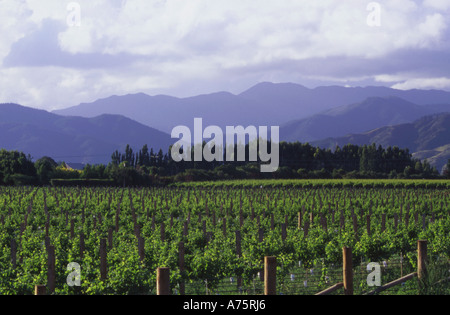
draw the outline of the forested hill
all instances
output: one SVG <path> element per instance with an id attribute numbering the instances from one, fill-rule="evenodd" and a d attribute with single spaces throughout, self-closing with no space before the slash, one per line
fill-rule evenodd
<path id="1" fill-rule="evenodd" d="M 313 142 L 311 144 L 324 148 L 334 149 L 337 146 L 342 146 L 349 143 L 355 144 L 360 146 L 375 143 L 385 147 L 394 146 L 400 143 L 410 151 L 416 158 L 427 159 L 440 171 L 450 157 L 450 151 L 448 147 L 450 144 L 450 113 L 443 113 L 424 117 L 412 123 L 389 126 L 382 127 L 365 133 L 348 135 L 343 137 L 333 138 L 329 138 L 321 141 Z"/>

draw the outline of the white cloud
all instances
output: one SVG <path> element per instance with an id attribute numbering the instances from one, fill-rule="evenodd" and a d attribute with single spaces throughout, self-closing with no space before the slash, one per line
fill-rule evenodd
<path id="1" fill-rule="evenodd" d="M 178 56 L 192 52 L 198 54 L 212 46 L 221 45 L 220 53 L 224 55 L 237 53 L 248 60 L 249 55 L 259 61 L 284 58 L 307 58 L 318 55 L 324 57 L 342 54 L 353 56 L 373 56 L 387 53 L 393 49 L 416 46 L 419 41 L 422 45 L 427 45 L 427 39 L 438 37 L 445 28 L 442 17 L 438 15 L 426 16 L 414 1 L 404 0 L 380 2 L 382 10 L 382 26 L 376 29 L 369 27 L 366 22 L 369 14 L 366 3 L 356 0 L 339 1 L 335 0 L 320 1 L 264 0 L 252 1 L 182 0 L 154 1 L 142 0 L 126 1 L 120 8 L 109 5 L 105 0 L 89 1 L 80 1 L 82 13 L 82 26 L 78 28 L 71 28 L 60 35 L 61 46 L 72 53 L 89 52 L 127 53 L 147 55 L 173 55 Z"/>
<path id="2" fill-rule="evenodd" d="M 397 89 L 403 90 L 416 89 L 442 89 L 446 90 L 450 89 L 450 78 L 442 77 L 440 78 L 419 78 L 409 79 L 404 82 L 393 85 L 392 88 Z"/>
<path id="3" fill-rule="evenodd" d="M 450 1 L 446 0 L 424 0 L 424 6 L 439 10 L 449 10 L 450 8 Z"/>
<path id="4" fill-rule="evenodd" d="M 326 72 L 328 58 L 353 58 L 363 65 L 370 65 L 370 61 L 389 57 L 393 52 L 414 49 L 443 49 L 448 31 L 445 13 L 436 11 L 449 9 L 450 1 L 427 0 L 423 1 L 401 0 L 381 0 L 381 27 L 367 26 L 367 4 L 371 1 L 349 0 L 324 0 L 318 1 L 292 0 L 78 0 L 81 11 L 81 27 L 70 27 L 66 25 L 68 1 L 52 0 L 0 0 L 0 63 L 9 53 L 13 44 L 23 37 L 32 37 L 48 18 L 59 22 L 64 27 L 56 34 L 59 47 L 64 53 L 70 53 L 74 60 L 63 54 L 64 59 L 54 66 L 42 65 L 36 69 L 20 67 L 20 58 L 15 58 L 14 68 L 7 69 L 0 67 L 0 74 L 11 76 L 0 80 L 6 87 L 0 93 L 1 98 L 41 107 L 64 107 L 114 94 L 141 92 L 166 91 L 171 94 L 186 93 L 192 85 L 197 93 L 201 84 L 205 91 L 231 81 L 235 84 L 269 78 L 284 81 L 302 77 L 294 66 L 315 58 L 314 66 L 321 66 L 314 78 L 346 83 L 358 77 L 367 78 L 362 74 L 356 73 L 335 77 L 335 69 L 340 65 L 332 65 L 334 71 Z M 107 61 L 95 68 L 82 69 L 79 64 L 94 64 L 103 54 L 127 56 L 127 62 L 112 68 Z M 401 87 L 414 83 L 411 77 L 400 76 L 401 80 L 387 81 L 400 74 L 380 70 L 379 76 L 375 80 L 388 83 L 399 83 Z M 75 57 L 82 55 L 94 62 L 76 62 Z M 311 78 L 313 70 L 302 76 Z M 71 68 L 67 64 L 67 60 L 74 63 Z M 323 58 L 323 63 L 316 62 L 318 58 Z"/>
<path id="5" fill-rule="evenodd" d="M 0 41 L 0 65 L 2 59 L 8 55 L 12 44 L 24 36 L 30 28 L 30 24 L 28 20 L 32 12 L 27 7 L 24 1 L 4 0 L 0 2 Z"/>

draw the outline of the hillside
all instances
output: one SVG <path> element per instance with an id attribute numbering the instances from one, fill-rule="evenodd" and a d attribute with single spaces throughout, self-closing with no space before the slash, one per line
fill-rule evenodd
<path id="1" fill-rule="evenodd" d="M 194 117 L 203 118 L 205 124 L 219 126 L 223 128 L 228 125 L 281 126 L 290 122 L 306 118 L 340 106 L 362 102 L 370 97 L 398 97 L 418 105 L 435 104 L 450 104 L 450 92 L 414 90 L 404 91 L 381 87 L 350 88 L 334 86 L 310 89 L 300 85 L 291 83 L 281 83 L 277 84 L 265 82 L 259 84 L 237 95 L 226 92 L 221 92 L 184 98 L 180 98 L 163 95 L 151 96 L 142 93 L 119 96 L 113 96 L 95 101 L 91 103 L 85 103 L 65 109 L 54 111 L 56 114 L 68 116 L 94 117 L 103 114 L 113 114 L 122 115 L 146 125 L 170 133 L 175 126 L 182 125 L 192 126 Z"/>
<path id="2" fill-rule="evenodd" d="M 280 133 L 283 140 L 291 142 L 299 141 L 302 142 L 309 142 L 330 137 L 335 137 L 344 136 L 348 134 L 360 133 L 381 127 L 386 126 L 412 122 L 424 116 L 446 111 L 450 112 L 450 105 L 417 105 L 397 97 L 372 97 L 361 102 L 353 104 L 341 106 L 310 117 L 305 119 L 291 122 L 281 127 Z"/>
<path id="3" fill-rule="evenodd" d="M 422 159 L 426 159 L 440 171 L 450 157 L 450 113 L 442 113 L 421 118 L 412 123 L 403 124 L 392 126 L 387 126 L 370 131 L 365 133 L 348 135 L 343 137 L 329 138 L 323 140 L 312 142 L 312 144 L 324 148 L 334 149 L 337 145 L 341 147 L 347 144 L 363 145 L 365 144 L 369 145 L 375 143 L 384 147 L 395 146 L 408 149 L 417 158 Z"/>
<path id="4" fill-rule="evenodd" d="M 41 110 L 32 109 L 15 104 L 0 104 L 0 147 L 9 150 L 17 150 L 29 154 L 35 159 L 48 155 L 56 160 L 63 160 L 74 163 L 106 163 L 110 161 L 111 154 L 116 150 L 123 150 L 128 143 L 137 150 L 145 144 L 157 150 L 162 149 L 166 152 L 172 142 L 169 135 L 152 128 L 145 126 L 125 117 L 116 115 L 102 115 L 94 118 L 68 117 L 61 116 Z"/>

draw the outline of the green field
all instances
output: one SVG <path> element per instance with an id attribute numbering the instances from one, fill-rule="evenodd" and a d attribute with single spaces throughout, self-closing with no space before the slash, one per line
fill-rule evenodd
<path id="1" fill-rule="evenodd" d="M 355 270 L 355 294 L 368 293 L 366 265 L 370 262 L 379 262 L 383 267 L 383 284 L 415 270 L 417 258 L 417 240 L 422 239 L 428 240 L 428 253 L 434 281 L 449 278 L 450 240 L 450 181 L 317 180 L 250 181 L 187 183 L 176 186 L 155 188 L 0 187 L 0 294 L 33 294 L 34 286 L 48 283 L 48 247 L 55 246 L 55 288 L 53 294 L 155 294 L 157 267 L 171 267 L 171 293 L 179 295 L 184 282 L 186 294 L 262 294 L 258 273 L 263 269 L 263 256 L 277 256 L 277 289 L 280 294 L 314 294 L 341 280 L 342 247 L 352 247 Z M 65 282 L 72 271 L 66 268 L 73 261 L 80 265 L 81 287 L 71 287 Z M 102 280 L 100 272 L 100 239 L 107 240 L 107 276 Z M 417 294 L 417 281 L 413 280 L 388 293 L 393 294 Z M 449 294 L 448 281 L 438 287 L 432 287 L 426 292 Z M 181 241 L 185 247 L 184 270 L 179 265 L 179 251 Z M 241 247 L 238 251 L 236 231 L 239 231 Z M 139 251 L 139 238 L 143 245 Z"/>

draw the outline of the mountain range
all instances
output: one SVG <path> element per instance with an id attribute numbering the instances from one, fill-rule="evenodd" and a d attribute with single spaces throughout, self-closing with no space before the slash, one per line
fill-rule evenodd
<path id="1" fill-rule="evenodd" d="M 67 116 L 95 117 L 104 113 L 122 115 L 162 131 L 170 134 L 173 128 L 180 125 L 193 126 L 193 121 L 195 117 L 203 118 L 204 125 L 216 125 L 220 127 L 241 125 L 246 126 L 282 126 L 292 121 L 306 118 L 340 106 L 362 102 L 371 97 L 397 97 L 409 102 L 419 105 L 438 104 L 450 104 L 450 92 L 435 90 L 426 91 L 420 90 L 403 91 L 384 87 L 361 87 L 349 88 L 336 86 L 322 87 L 310 89 L 298 84 L 288 83 L 281 83 L 277 84 L 265 82 L 257 85 L 237 95 L 226 92 L 222 92 L 185 98 L 178 98 L 165 95 L 150 96 L 142 93 L 119 96 L 113 96 L 90 103 L 85 103 L 65 109 L 53 112 L 57 114 Z M 288 134 L 284 139 L 290 139 Z"/>
<path id="2" fill-rule="evenodd" d="M 450 104 L 426 105 L 417 105 L 413 103 L 397 97 L 370 97 L 363 101 L 353 104 L 341 106 L 331 109 L 304 119 L 293 121 L 281 126 L 280 133 L 283 140 L 291 142 L 296 141 L 305 142 L 309 142 L 332 137 L 338 137 L 353 133 L 360 133 L 381 127 L 395 125 L 412 122 L 424 116 L 444 112 L 450 112 Z"/>
<path id="3" fill-rule="evenodd" d="M 127 144 L 138 150 L 145 144 L 157 150 L 161 149 L 165 151 L 173 143 L 169 135 L 147 126 L 143 125 L 123 116 L 104 114 L 93 118 L 73 117 L 65 117 L 42 110 L 33 109 L 15 104 L 0 104 L 0 147 L 9 150 L 17 150 L 31 155 L 35 160 L 44 156 L 49 156 L 58 161 L 62 160 L 73 163 L 110 163 L 112 153 L 116 150 L 124 150 Z"/>
<path id="4" fill-rule="evenodd" d="M 385 148 L 400 145 L 405 148 L 408 148 L 414 157 L 422 160 L 426 159 L 431 165 L 436 166 L 440 172 L 450 157 L 450 112 L 423 117 L 411 123 L 400 124 L 393 126 L 387 126 L 379 128 L 360 134 L 351 134 L 343 137 L 331 138 L 313 142 L 311 144 L 318 147 L 333 149 L 337 146 L 341 147 L 349 143 L 361 146 L 375 143 Z"/>
<path id="5" fill-rule="evenodd" d="M 418 158 L 427 158 L 431 164 L 440 167 L 443 161 L 450 157 L 450 138 L 445 132 L 450 124 L 445 117 L 433 124 L 429 120 L 442 116 L 437 114 L 450 112 L 450 92 L 435 90 L 411 90 L 405 91 L 381 87 L 360 87 L 350 88 L 333 86 L 311 89 L 293 83 L 261 83 L 237 95 L 223 92 L 180 98 L 164 95 L 150 96 L 142 93 L 110 97 L 64 109 L 51 112 L 29 108 L 14 104 L 0 104 L 0 147 L 12 150 L 19 150 L 30 154 L 36 158 L 46 155 L 58 160 L 79 163 L 108 163 L 113 150 L 123 150 L 127 143 L 137 150 L 146 144 L 156 150 L 166 151 L 176 140 L 169 136 L 175 126 L 184 125 L 192 128 L 194 118 L 202 118 L 204 126 L 215 125 L 224 128 L 228 126 L 280 126 L 280 140 L 292 142 L 308 142 L 324 147 L 333 148 L 337 145 L 375 143 L 408 148 Z"/>

